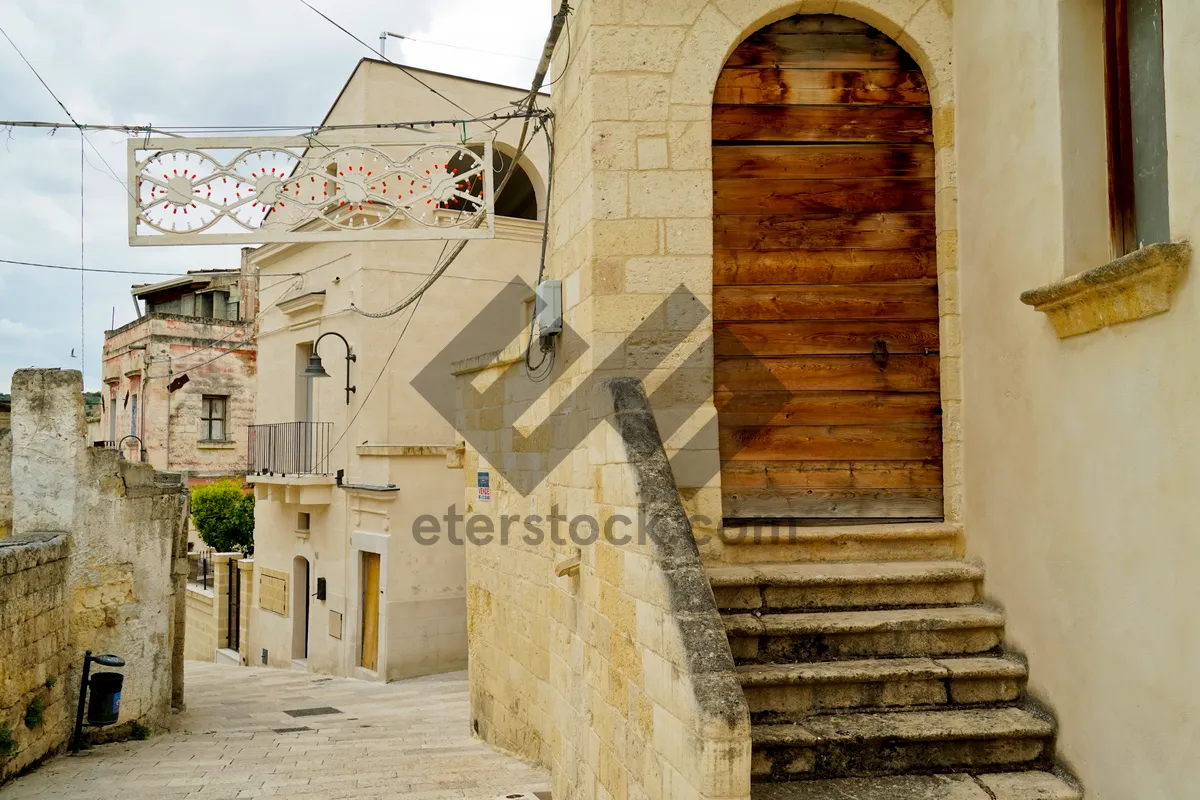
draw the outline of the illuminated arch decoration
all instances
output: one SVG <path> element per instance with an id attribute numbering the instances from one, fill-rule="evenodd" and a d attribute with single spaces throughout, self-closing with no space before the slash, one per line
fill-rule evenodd
<path id="1" fill-rule="evenodd" d="M 129 205 L 129 240 L 131 245 L 254 244 L 300 242 L 422 240 L 451 240 L 495 237 L 491 142 L 465 143 L 405 133 L 372 130 L 332 132 L 290 137 L 131 138 L 128 149 Z"/>

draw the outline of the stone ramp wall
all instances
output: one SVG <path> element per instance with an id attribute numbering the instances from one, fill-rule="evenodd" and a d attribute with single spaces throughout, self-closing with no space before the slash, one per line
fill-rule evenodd
<path id="1" fill-rule="evenodd" d="M 67 668 L 69 660 L 67 608 L 68 538 L 61 534 L 25 534 L 0 540 L 0 783 L 57 750 L 69 739 L 75 711 L 68 695 Z M 26 713 L 35 701 L 43 707 L 41 722 L 33 727 L 26 726 Z M 5 730 L 13 741 L 5 753 Z"/>
<path id="2" fill-rule="evenodd" d="M 589 496 L 557 495 L 551 486 L 521 498 L 491 466 L 505 456 L 467 451 L 468 515 L 489 515 L 497 533 L 506 514 L 592 515 L 601 528 L 620 515 L 634 523 L 628 528 L 612 526 L 613 536 L 578 546 L 571 540 L 529 542 L 521 525 L 514 526 L 508 541 L 468 547 L 470 681 L 472 723 L 477 734 L 494 745 L 547 765 L 553 774 L 555 798 L 748 798 L 750 769 L 749 714 L 709 584 L 641 381 L 617 378 L 594 392 L 594 409 L 574 408 L 574 414 L 601 421 L 590 437 L 587 460 L 596 477 Z M 490 470 L 493 498 L 486 503 L 475 501 L 475 471 Z M 505 396 L 504 377 L 483 375 L 478 381 L 492 385 L 482 402 L 499 402 Z M 578 572 L 557 577 L 555 570 L 578 557 Z M 464 418 L 485 417 L 488 409 L 465 409 Z"/>

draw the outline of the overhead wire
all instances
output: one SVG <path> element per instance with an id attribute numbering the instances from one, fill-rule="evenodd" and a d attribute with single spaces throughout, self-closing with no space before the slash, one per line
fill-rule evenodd
<path id="1" fill-rule="evenodd" d="M 405 67 L 391 60 L 343 26 L 305 0 L 298 0 L 303 4 L 350 37 L 385 61 L 396 66 L 409 77 L 439 97 L 470 116 L 469 111 L 432 86 L 415 75 Z"/>
<path id="2" fill-rule="evenodd" d="M 18 55 L 78 130 L 80 135 L 80 258 L 79 270 L 80 278 L 80 308 L 81 318 L 79 355 L 81 379 L 86 377 L 86 356 L 85 352 L 86 332 L 85 316 L 86 298 L 85 247 L 85 167 L 86 157 L 84 144 L 87 140 L 83 129 L 67 107 L 3 28 L 0 26 L 0 31 Z"/>
<path id="3" fill-rule="evenodd" d="M 327 461 L 340 443 L 350 432 L 353 424 L 366 406 L 368 400 L 385 373 L 390 362 L 398 350 L 399 346 L 403 339 L 419 308 L 421 297 L 418 297 L 411 311 L 384 362 L 371 385 L 363 397 L 354 413 L 344 427 L 340 436 L 329 446 L 322 460 Z M 444 255 L 448 242 L 443 244 L 442 254 Z"/>
<path id="4" fill-rule="evenodd" d="M 549 69 L 553 52 L 571 9 L 567 0 L 562 0 L 560 7 L 554 18 L 529 92 L 523 104 L 530 113 L 534 110 L 538 95 Z M 370 318 L 382 318 L 396 314 L 414 302 L 446 272 L 470 240 L 464 239 L 457 243 L 449 256 L 438 266 L 421 286 L 398 304 L 379 312 L 368 312 L 351 303 L 351 309 L 363 316 Z M 531 116 L 525 116 L 516 152 L 502 181 L 493 193 L 493 199 L 501 194 L 517 170 L 518 163 L 528 146 L 528 135 Z M 545 125 L 552 114 L 544 111 L 539 117 L 539 125 Z M 478 227 L 484 222 L 484 215 L 480 214 L 469 226 Z M 547 206 L 546 225 L 549 225 L 549 210 Z"/>
<path id="5" fill-rule="evenodd" d="M 85 268 L 81 271 L 92 273 L 122 274 L 161 277 L 186 277 L 191 274 L 203 274 L 185 272 L 181 273 L 93 268 Z M 79 267 L 64 265 L 59 265 L 28 261 L 5 259 L 0 259 L 0 263 L 6 264 L 58 270 L 80 271 Z M 267 277 L 297 277 L 305 273 L 274 273 Z M 248 275 L 247 278 L 258 279 L 258 275 Z"/>

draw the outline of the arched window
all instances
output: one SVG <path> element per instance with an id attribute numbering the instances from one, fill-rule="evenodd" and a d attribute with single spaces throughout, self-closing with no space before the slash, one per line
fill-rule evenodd
<path id="1" fill-rule="evenodd" d="M 537 221 L 537 197 L 532 181 L 524 169 L 517 163 L 514 173 L 502 193 L 496 198 L 495 211 L 496 216 Z M 512 157 L 493 147 L 492 163 L 493 175 L 493 186 L 498 188 L 500 181 L 513 163 Z M 471 211 L 467 201 L 458 198 L 443 205 L 445 209 Z M 468 192 L 477 197 L 482 195 L 482 182 L 474 180 L 468 188 Z M 482 154 L 483 146 L 469 145 L 471 150 Z M 456 163 L 452 160 L 447 167 L 454 167 Z"/>

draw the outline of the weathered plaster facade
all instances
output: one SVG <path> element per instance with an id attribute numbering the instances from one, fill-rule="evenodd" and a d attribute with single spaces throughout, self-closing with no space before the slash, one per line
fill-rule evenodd
<path id="1" fill-rule="evenodd" d="M 538 133 L 519 163 L 533 196 L 525 195 L 524 218 L 498 216 L 496 239 L 474 241 L 412 309 L 376 320 L 351 312 L 351 304 L 370 311 L 388 308 L 415 290 L 430 273 L 444 247 L 433 241 L 267 246 L 246 252 L 247 267 L 262 279 L 261 312 L 257 320 L 259 356 L 257 424 L 327 423 L 329 456 L 316 455 L 305 476 L 268 455 L 248 479 L 256 489 L 256 578 L 252 600 L 250 662 L 280 667 L 303 666 L 313 672 L 382 680 L 460 669 L 467 665 L 465 548 L 442 537 L 437 544 L 421 544 L 413 538 L 414 521 L 426 514 L 441 516 L 461 501 L 462 474 L 453 464 L 456 433 L 442 413 L 453 415 L 453 378 L 444 370 L 446 408 L 434 409 L 411 383 L 498 293 L 535 282 L 544 210 L 545 141 Z M 362 60 L 327 116 L 326 124 L 374 123 L 398 119 L 447 119 L 463 114 L 387 63 Z M 525 94 L 521 90 L 423 72 L 420 77 L 473 112 L 501 107 Z M 377 558 L 380 565 L 375 665 L 363 657 L 365 564 Z M 345 347 L 332 335 L 320 342 L 319 353 L 331 378 L 300 379 L 313 343 L 327 331 L 343 335 L 354 350 L 350 382 L 358 387 L 347 404 Z M 494 148 L 511 156 L 516 150 L 520 122 L 499 128 Z M 327 587 L 325 599 L 314 597 L 318 579 Z M 468 124 L 467 136 L 485 132 L 484 125 Z M 343 486 L 336 485 L 336 470 L 344 470 Z"/>
<path id="2" fill-rule="evenodd" d="M 182 706 L 182 631 L 185 536 L 186 494 L 178 476 L 163 475 L 147 465 L 126 461 L 115 450 L 86 447 L 80 372 L 52 370 L 18 370 L 12 378 L 12 501 L 14 534 L 0 551 L 0 630 L 5 631 L 0 666 L 0 722 L 16 734 L 18 750 L 10 759 L 0 761 L 0 774 L 7 777 L 64 746 L 73 723 L 82 652 L 115 653 L 126 659 L 119 725 L 89 734 L 93 740 L 127 734 L 135 721 L 155 730 L 165 729 L 173 706 Z M 22 717 L 34 696 L 44 699 L 47 714 L 43 725 L 27 730 Z"/>
<path id="3" fill-rule="evenodd" d="M 146 305 L 146 312 L 134 321 L 105 334 L 100 438 L 114 446 L 124 440 L 122 451 L 135 460 L 139 456 L 136 440 L 124 438 L 132 434 L 140 438 L 146 450 L 146 461 L 157 469 L 186 473 L 191 480 L 245 473 L 247 426 L 253 423 L 255 410 L 256 349 L 252 326 L 256 310 L 257 282 L 237 271 L 193 272 L 182 278 L 133 289 Z M 205 423 L 204 397 L 220 399 L 220 423 Z M 188 380 L 173 392 L 168 386 L 186 375 Z M 202 299 L 238 297 L 235 301 Z"/>

